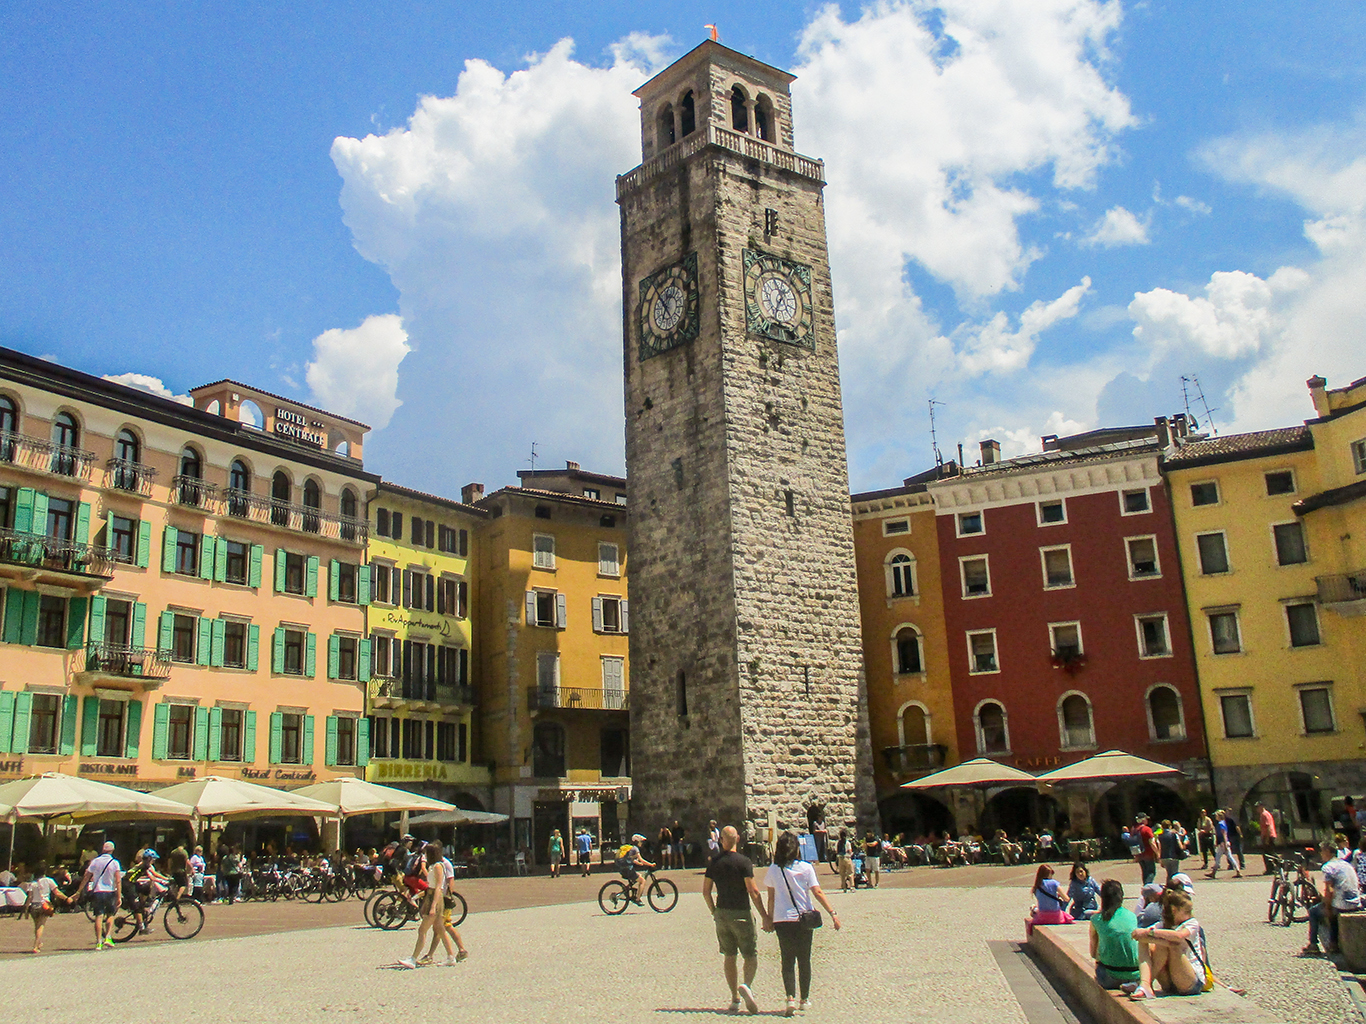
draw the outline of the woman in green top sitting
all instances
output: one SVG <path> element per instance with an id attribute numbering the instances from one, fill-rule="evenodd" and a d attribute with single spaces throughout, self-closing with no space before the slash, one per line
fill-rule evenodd
<path id="1" fill-rule="evenodd" d="M 1100 911 L 1090 918 L 1090 954 L 1095 963 L 1095 978 L 1104 989 L 1117 990 L 1122 984 L 1138 982 L 1140 977 L 1138 943 L 1132 936 L 1138 924 L 1135 914 L 1123 905 L 1124 894 L 1121 882 L 1107 878 L 1100 887 Z"/>

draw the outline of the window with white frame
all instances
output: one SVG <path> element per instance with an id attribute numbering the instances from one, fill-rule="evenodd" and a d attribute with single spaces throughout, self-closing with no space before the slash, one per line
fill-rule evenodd
<path id="1" fill-rule="evenodd" d="M 1140 658 L 1170 657 L 1172 653 L 1169 638 L 1167 616 L 1165 612 L 1156 614 L 1140 615 L 1135 617 L 1138 639 Z"/>
<path id="2" fill-rule="evenodd" d="M 536 534 L 533 538 L 533 567 L 540 569 L 552 569 L 556 568 L 555 543 L 554 535 Z"/>
<path id="3" fill-rule="evenodd" d="M 1065 503 L 1063 499 L 1056 499 L 1045 501 L 1040 501 L 1037 505 L 1038 524 L 1041 526 L 1063 524 L 1067 522 L 1067 516 Z"/>
<path id="4" fill-rule="evenodd" d="M 1134 515 L 1146 513 L 1151 511 L 1151 504 L 1149 491 L 1146 487 L 1137 489 L 1125 490 L 1120 493 L 1121 509 L 1121 515 Z"/>
<path id="5" fill-rule="evenodd" d="M 1126 546 L 1130 579 L 1157 578 L 1160 574 L 1155 535 L 1126 538 Z"/>
<path id="6" fill-rule="evenodd" d="M 1225 534 L 1221 531 L 1196 535 L 1196 541 L 1201 573 L 1207 575 L 1227 573 L 1230 568 Z"/>
<path id="7" fill-rule="evenodd" d="M 912 746 L 925 746 L 931 743 L 931 718 L 928 709 L 920 702 L 909 702 L 901 710 L 898 716 L 899 745 L 903 747 Z"/>
<path id="8" fill-rule="evenodd" d="M 1060 733 L 1060 746 L 1064 749 L 1090 748 L 1095 746 L 1095 740 L 1091 704 L 1082 693 L 1073 692 L 1063 697 L 1059 702 L 1057 710 Z"/>
<path id="9" fill-rule="evenodd" d="M 1045 589 L 1055 589 L 1075 586 L 1069 545 L 1040 549 Z"/>
<path id="10" fill-rule="evenodd" d="M 916 565 L 914 558 L 906 551 L 895 551 L 889 555 L 884 565 L 886 589 L 888 598 L 898 598 L 915 596 L 917 592 L 915 575 Z"/>
<path id="11" fill-rule="evenodd" d="M 1290 647 L 1302 647 L 1315 646 L 1322 643 L 1315 605 L 1310 601 L 1284 605 L 1290 642 Z"/>
<path id="12" fill-rule="evenodd" d="M 984 512 L 959 513 L 956 518 L 956 532 L 959 537 L 984 534 Z"/>
<path id="13" fill-rule="evenodd" d="M 1008 724 L 1004 707 L 996 701 L 984 701 L 978 707 L 974 715 L 974 722 L 979 753 L 986 754 L 1008 752 L 1010 748 L 1009 741 Z"/>
<path id="14" fill-rule="evenodd" d="M 1302 564 L 1308 560 L 1303 524 L 1298 521 L 1273 525 L 1273 537 L 1277 563 L 1282 566 Z"/>
<path id="15" fill-rule="evenodd" d="M 1354 470 L 1357 475 L 1366 474 L 1366 439 L 1354 441 L 1350 445 L 1350 449 L 1353 461 Z"/>
<path id="16" fill-rule="evenodd" d="M 1156 741 L 1184 740 L 1186 737 L 1182 705 L 1179 694 L 1172 686 L 1160 684 L 1151 688 L 1147 696 L 1147 707 L 1151 737 Z"/>
<path id="17" fill-rule="evenodd" d="M 1052 657 L 1062 662 L 1076 661 L 1083 653 L 1079 622 L 1062 622 L 1049 624 Z"/>
<path id="18" fill-rule="evenodd" d="M 1308 735 L 1332 733 L 1336 731 L 1336 727 L 1331 690 L 1331 684 L 1323 683 L 1304 684 L 1297 688 L 1304 734 Z"/>
<path id="19" fill-rule="evenodd" d="M 1219 693 L 1219 700 L 1225 738 L 1250 738 L 1256 735 L 1251 703 L 1251 691 Z"/>
<path id="20" fill-rule="evenodd" d="M 918 674 L 923 672 L 923 655 L 921 635 L 914 626 L 906 625 L 897 630 L 894 641 L 896 670 L 898 675 Z"/>
<path id="21" fill-rule="evenodd" d="M 1225 609 L 1207 612 L 1207 617 L 1210 631 L 1212 652 L 1217 655 L 1241 653 L 1241 638 L 1237 610 Z"/>
<path id="22" fill-rule="evenodd" d="M 971 631 L 966 634 L 970 663 L 970 673 L 975 674 L 993 673 L 999 671 L 999 664 L 997 656 L 996 632 L 993 628 L 988 630 Z"/>
<path id="23" fill-rule="evenodd" d="M 963 557 L 959 559 L 963 595 L 964 599 L 990 596 L 991 591 L 988 558 L 983 556 Z"/>
<path id="24" fill-rule="evenodd" d="M 598 573 L 603 576 L 616 577 L 620 576 L 619 549 L 617 544 L 599 542 L 598 547 Z"/>
<path id="25" fill-rule="evenodd" d="M 565 628 L 567 624 L 567 606 L 566 595 L 552 590 L 533 590 L 526 593 L 526 621 L 528 625 L 555 628 Z"/>
<path id="26" fill-rule="evenodd" d="M 620 710 L 625 707 L 625 662 L 622 657 L 604 656 L 601 660 L 602 667 L 603 705 L 605 709 Z"/>
<path id="27" fill-rule="evenodd" d="M 628 633 L 627 616 L 627 602 L 618 596 L 612 595 L 601 595 L 593 598 L 592 607 L 594 631 L 600 633 Z"/>
<path id="28" fill-rule="evenodd" d="M 910 530 L 909 519 L 896 519 L 894 520 L 883 520 L 883 535 L 887 536 L 902 535 L 909 534 Z"/>

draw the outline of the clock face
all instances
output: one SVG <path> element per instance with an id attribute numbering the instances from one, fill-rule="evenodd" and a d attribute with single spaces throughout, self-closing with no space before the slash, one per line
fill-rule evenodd
<path id="1" fill-rule="evenodd" d="M 640 281 L 640 302 L 637 319 L 639 327 L 639 359 L 643 361 L 685 344 L 697 336 L 699 325 L 699 308 L 696 253 L 690 253 L 678 262 L 662 269 Z"/>
<path id="2" fill-rule="evenodd" d="M 744 277 L 747 328 L 749 332 L 769 339 L 814 349 L 815 341 L 812 326 L 811 267 L 755 250 L 745 249 L 742 254 Z"/>

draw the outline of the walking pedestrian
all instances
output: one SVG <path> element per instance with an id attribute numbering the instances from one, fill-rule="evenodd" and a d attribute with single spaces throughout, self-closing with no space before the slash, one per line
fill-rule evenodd
<path id="1" fill-rule="evenodd" d="M 225 891 L 225 898 L 230 905 L 240 898 L 240 890 L 243 858 L 237 847 L 229 845 L 220 859 L 219 870 Z"/>
<path id="2" fill-rule="evenodd" d="M 554 829 L 550 838 L 548 847 L 550 866 L 550 876 L 557 879 L 560 875 L 561 865 L 564 855 L 564 842 L 559 829 Z"/>
<path id="3" fill-rule="evenodd" d="M 446 881 L 442 849 L 438 843 L 427 843 L 423 850 L 423 857 L 425 885 L 419 909 L 419 927 L 413 953 L 410 957 L 401 958 L 399 964 L 406 968 L 415 968 L 425 940 L 430 932 L 436 931 L 448 957 L 440 966 L 453 966 L 457 960 L 450 936 L 443 923 L 442 911 L 444 910 Z"/>
<path id="4" fill-rule="evenodd" d="M 836 845 L 837 866 L 841 881 L 841 891 L 846 892 L 854 887 L 854 877 L 852 857 L 852 845 L 847 828 L 843 828 L 840 832 Z"/>
<path id="5" fill-rule="evenodd" d="M 656 853 L 660 866 L 665 869 L 672 867 L 673 835 L 667 824 L 660 828 L 657 844 L 657 849 Z"/>
<path id="6" fill-rule="evenodd" d="M 68 905 L 72 900 L 61 892 L 57 882 L 48 875 L 46 866 L 40 863 L 34 870 L 30 882 L 24 886 L 26 893 L 26 899 L 23 910 L 32 920 L 34 928 L 34 943 L 31 953 L 36 954 L 41 952 L 45 923 L 55 914 L 55 905 L 58 900 Z"/>
<path id="7" fill-rule="evenodd" d="M 580 827 L 579 831 L 575 838 L 575 843 L 578 861 L 582 874 L 585 878 L 590 874 L 591 866 L 592 838 L 586 827 Z"/>
<path id="8" fill-rule="evenodd" d="M 1215 811 L 1215 850 L 1212 870 L 1206 873 L 1206 877 L 1210 879 L 1216 879 L 1221 860 L 1226 860 L 1229 866 L 1235 870 L 1235 877 L 1241 877 L 1241 871 L 1233 857 L 1229 827 L 1225 810 L 1219 809 Z"/>
<path id="9" fill-rule="evenodd" d="M 708 842 L 709 858 L 713 858 L 721 851 L 720 840 L 720 831 L 715 820 L 711 820 L 709 823 Z"/>
<path id="10" fill-rule="evenodd" d="M 742 1000 L 750 1015 L 760 1012 L 752 988 L 757 969 L 757 934 L 751 906 L 758 911 L 766 931 L 770 922 L 754 875 L 752 862 L 737 850 L 739 835 L 735 827 L 727 826 L 718 832 L 718 853 L 711 860 L 705 872 L 702 895 L 712 915 L 716 934 L 723 960 L 723 971 L 732 996 L 729 1012 L 738 1014 Z M 743 983 L 740 979 L 737 957 L 743 958 Z"/>
<path id="11" fill-rule="evenodd" d="M 687 866 L 685 858 L 687 851 L 685 844 L 685 829 L 676 818 L 672 826 L 673 846 L 673 866 L 677 869 L 683 869 Z"/>
<path id="12" fill-rule="evenodd" d="M 464 961 L 469 955 L 457 928 L 451 921 L 454 892 L 454 867 L 450 860 L 443 854 L 441 864 L 445 876 L 444 907 L 442 911 L 440 927 L 457 947 L 456 962 Z M 436 947 L 441 938 L 441 930 L 434 930 L 428 950 L 418 964 L 429 964 L 433 961 Z M 442 966 L 450 966 L 449 960 Z"/>
<path id="13" fill-rule="evenodd" d="M 839 918 L 820 887 L 813 866 L 799 859 L 799 844 L 795 834 L 787 830 L 780 835 L 775 846 L 773 861 L 766 872 L 767 902 L 765 929 L 775 931 L 779 941 L 784 986 L 786 997 L 785 1016 L 791 1017 L 798 1008 L 804 1011 L 810 1009 L 811 955 L 813 932 L 819 918 L 813 918 L 813 901 L 820 903 L 830 915 L 835 930 L 841 927 Z M 800 1003 L 798 1003 L 798 980 L 800 984 Z"/>
<path id="14" fill-rule="evenodd" d="M 868 887 L 877 888 L 880 882 L 881 841 L 873 831 L 869 830 L 866 833 L 863 845 L 863 859 L 864 873 Z"/>
<path id="15" fill-rule="evenodd" d="M 1244 866 L 1243 843 L 1243 834 L 1241 826 L 1231 808 L 1225 810 L 1225 818 L 1228 828 L 1230 848 L 1237 869 L 1234 877 L 1242 877 L 1242 870 Z"/>
<path id="16" fill-rule="evenodd" d="M 1201 870 L 1207 870 L 1209 859 L 1214 847 L 1214 824 L 1212 819 L 1205 808 L 1201 808 L 1196 827 L 1198 849 L 1202 859 Z"/>
<path id="17" fill-rule="evenodd" d="M 1137 826 L 1132 835 L 1139 849 L 1135 857 L 1140 866 L 1143 884 L 1154 882 L 1156 875 L 1157 860 L 1160 852 L 1153 832 L 1149 824 L 1148 814 L 1141 812 L 1134 817 Z"/>
<path id="18" fill-rule="evenodd" d="M 1180 871 L 1180 863 L 1185 851 L 1179 833 L 1171 820 L 1164 820 L 1161 824 L 1161 831 L 1158 836 L 1161 859 L 1161 864 L 1166 874 L 1165 881 L 1170 881 L 1172 876 Z"/>
<path id="19" fill-rule="evenodd" d="M 97 951 L 114 945 L 110 933 L 114 916 L 118 913 L 122 879 L 122 869 L 118 860 L 114 857 L 115 845 L 111 840 L 103 844 L 101 854 L 90 861 L 85 870 L 81 884 L 73 900 L 78 900 L 85 891 L 90 891 Z"/>

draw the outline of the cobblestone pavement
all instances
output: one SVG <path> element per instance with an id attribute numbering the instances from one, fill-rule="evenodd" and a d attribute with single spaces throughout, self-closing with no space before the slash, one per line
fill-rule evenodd
<path id="1" fill-rule="evenodd" d="M 203 937 L 186 943 L 139 941 L 111 952 L 12 958 L 0 964 L 8 1019 L 58 1022 L 276 1020 L 372 1020 L 384 1015 L 441 1013 L 442 1019 L 511 1021 L 646 1020 L 660 1023 L 713 1020 L 728 1001 L 710 928 L 693 873 L 674 873 L 686 892 L 668 916 L 635 909 L 616 919 L 602 916 L 592 899 L 472 913 L 462 930 L 472 958 L 456 968 L 384 969 L 410 950 L 415 932 L 385 933 L 353 924 L 228 938 L 209 938 L 241 908 L 213 909 Z M 898 872 L 878 892 L 831 893 L 846 927 L 838 933 L 828 926 L 816 935 L 812 1019 L 834 1022 L 884 1020 L 1028 1024 L 986 943 L 994 939 L 1020 940 L 1029 896 L 1023 868 Z M 1359 1020 L 1329 963 L 1295 957 L 1305 938 L 1304 925 L 1286 929 L 1265 924 L 1266 878 L 1207 882 L 1197 877 L 1197 911 L 1209 934 L 1215 969 L 1227 983 L 1248 989 L 1249 998 L 1299 1024 Z M 596 890 L 603 876 L 582 883 L 533 879 L 485 880 L 495 892 L 569 896 Z M 757 993 L 766 1012 L 781 1006 L 776 941 L 763 935 Z M 31 934 L 26 922 L 0 922 L 5 949 Z M 1132 893 L 1131 864 L 1097 867 L 1098 877 L 1119 876 Z M 335 909 L 355 921 L 360 908 L 352 903 Z"/>

